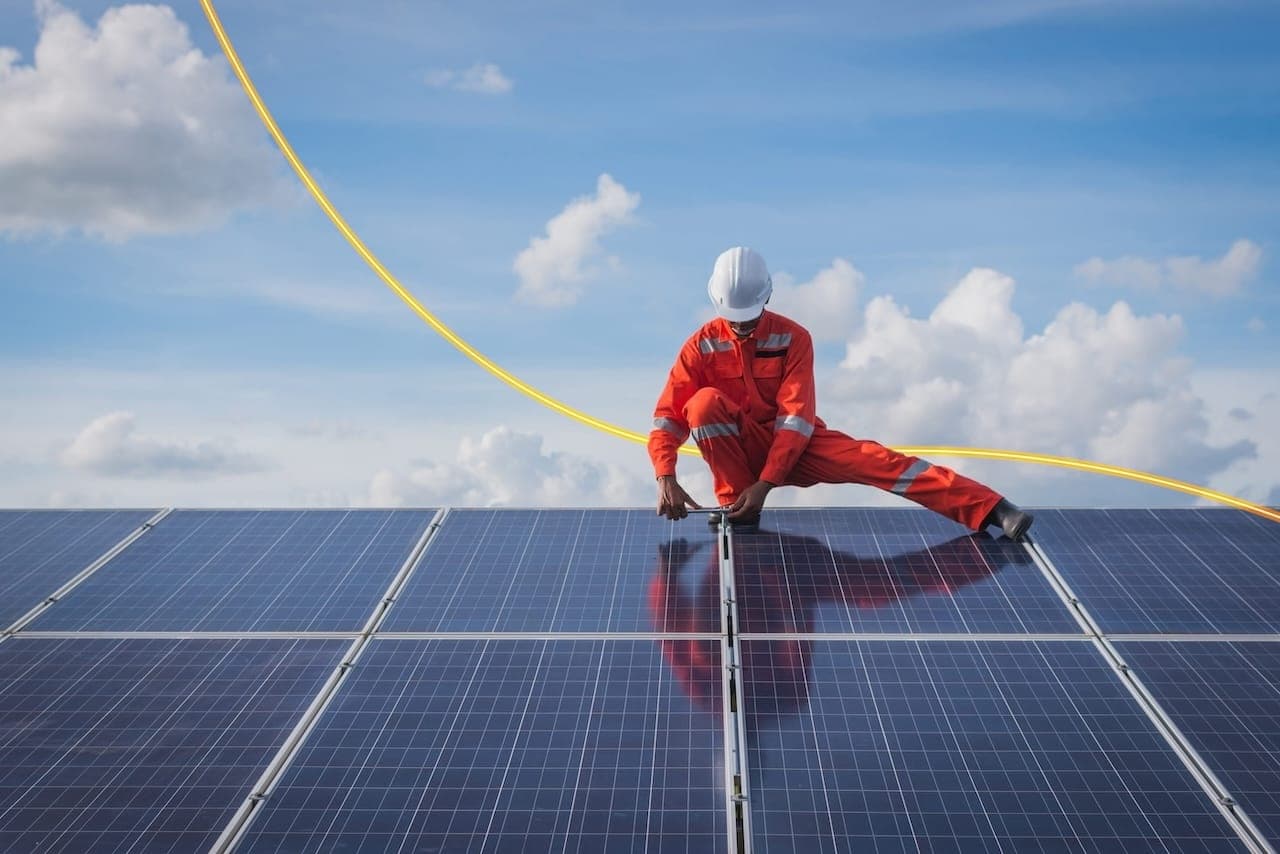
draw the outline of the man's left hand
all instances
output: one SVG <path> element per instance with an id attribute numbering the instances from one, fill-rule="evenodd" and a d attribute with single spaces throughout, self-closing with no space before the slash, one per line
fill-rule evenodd
<path id="1" fill-rule="evenodd" d="M 730 508 L 727 517 L 730 521 L 747 520 L 757 519 L 762 511 L 768 493 L 776 485 L 769 482 L 760 480 L 745 489 Z"/>

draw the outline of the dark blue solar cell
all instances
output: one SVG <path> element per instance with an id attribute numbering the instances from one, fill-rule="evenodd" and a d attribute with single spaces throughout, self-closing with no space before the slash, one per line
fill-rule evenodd
<path id="1" fill-rule="evenodd" d="M 706 585 L 717 586 L 706 574 L 716 574 L 714 537 L 701 516 L 673 523 L 645 510 L 452 510 L 382 626 L 387 631 L 720 632 L 719 600 L 706 604 L 698 592 Z"/>
<path id="2" fill-rule="evenodd" d="M 1223 784 L 1266 836 L 1280 841 L 1280 644 L 1269 642 L 1116 642 L 1117 649 Z"/>
<path id="3" fill-rule="evenodd" d="M 1033 534 L 1037 541 L 1104 632 L 1117 633 L 1271 633 L 1280 632 L 1280 545 L 1263 521 L 1239 510 L 1064 510 L 1040 512 Z"/>
<path id="4" fill-rule="evenodd" d="M 719 692 L 719 641 L 688 639 L 673 643 L 698 645 L 705 666 L 683 672 L 689 683 L 674 678 L 665 656 L 687 657 L 691 650 L 667 650 L 654 640 L 492 640 L 374 641 L 250 826 L 242 851 L 312 850 L 319 851 L 727 851 L 727 833 Z"/>
<path id="5" fill-rule="evenodd" d="M 734 535 L 734 560 L 739 620 L 743 633 L 784 632 L 876 632 L 1081 633 L 1081 629 L 1021 544 L 983 534 L 967 533 L 962 527 L 928 511 L 886 508 L 828 508 L 771 510 L 756 533 Z"/>
<path id="6" fill-rule="evenodd" d="M 150 510 L 93 511 L 32 511 L 0 511 L 0 629 L 9 626 L 112 548 L 156 513 Z"/>
<path id="7" fill-rule="evenodd" d="M 19 638 L 0 644 L 0 850 L 18 852 L 147 851 L 202 852 L 212 845 L 341 658 L 348 642 L 315 640 L 55 640 Z"/>
<path id="8" fill-rule="evenodd" d="M 755 851 L 935 851 L 1219 851 L 1244 850 L 1244 845 L 1091 644 L 1086 642 L 763 640 L 743 640 L 751 814 Z"/>
<path id="9" fill-rule="evenodd" d="M 170 515 L 30 625 L 34 631 L 357 631 L 362 628 L 433 517 L 433 511 L 329 510 L 321 511 L 179 511 Z"/>

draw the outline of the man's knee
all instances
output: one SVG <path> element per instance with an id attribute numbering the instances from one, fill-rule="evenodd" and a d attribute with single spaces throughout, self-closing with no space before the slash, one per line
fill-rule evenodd
<path id="1" fill-rule="evenodd" d="M 723 423 L 734 420 L 730 402 L 724 394 L 713 388 L 705 387 L 700 389 L 689 399 L 684 408 L 684 415 L 687 423 L 692 427 L 715 423 Z"/>

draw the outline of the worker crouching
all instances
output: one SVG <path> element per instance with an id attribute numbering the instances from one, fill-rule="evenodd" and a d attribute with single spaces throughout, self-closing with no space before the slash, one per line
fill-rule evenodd
<path id="1" fill-rule="evenodd" d="M 707 289 L 718 316 L 698 329 L 681 348 L 657 404 L 648 448 L 658 482 L 658 513 L 672 519 L 684 518 L 689 508 L 702 509 L 677 482 L 676 467 L 678 447 L 692 435 L 712 473 L 718 503 L 734 527 L 749 528 L 757 524 L 768 493 L 779 485 L 807 487 L 819 483 L 853 483 L 869 485 L 904 497 L 977 531 L 994 524 L 1012 539 L 1022 539 L 1034 519 L 988 487 L 946 468 L 828 428 L 816 413 L 812 339 L 807 330 L 795 321 L 765 309 L 773 288 L 764 259 L 751 249 L 736 246 L 718 256 Z"/>

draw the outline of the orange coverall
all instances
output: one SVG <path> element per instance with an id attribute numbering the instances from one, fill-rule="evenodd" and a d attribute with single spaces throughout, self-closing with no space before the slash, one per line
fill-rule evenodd
<path id="1" fill-rule="evenodd" d="M 817 483 L 862 483 L 901 495 L 977 531 L 1001 497 L 998 493 L 947 468 L 829 429 L 817 415 L 811 335 L 795 321 L 766 310 L 749 338 L 739 340 L 724 319 L 717 318 L 700 327 L 682 346 L 656 407 L 648 447 L 656 476 L 674 475 L 678 448 L 692 434 L 711 470 L 720 506 L 731 505 L 742 491 L 760 479 L 776 485 L 810 486 Z"/>

